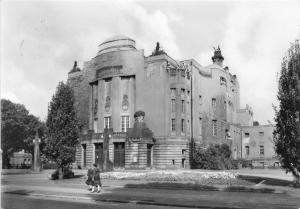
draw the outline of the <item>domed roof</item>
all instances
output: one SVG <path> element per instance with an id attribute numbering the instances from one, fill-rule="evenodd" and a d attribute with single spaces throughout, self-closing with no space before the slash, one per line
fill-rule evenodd
<path id="1" fill-rule="evenodd" d="M 97 55 L 100 55 L 109 52 L 121 50 L 126 50 L 135 49 L 135 41 L 132 39 L 126 36 L 114 36 L 107 39 L 102 43 L 98 46 L 98 51 Z"/>

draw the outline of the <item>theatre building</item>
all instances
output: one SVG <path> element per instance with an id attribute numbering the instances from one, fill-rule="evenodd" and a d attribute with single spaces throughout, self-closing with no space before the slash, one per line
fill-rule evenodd
<path id="1" fill-rule="evenodd" d="M 97 55 L 89 61 L 85 62 L 81 70 L 76 63 L 68 75 L 68 83 L 74 90 L 77 114 L 83 125 L 81 130 L 80 143 L 77 148 L 76 157 L 76 164 L 82 167 L 95 163 L 101 167 L 108 166 L 115 168 L 190 168 L 190 153 L 192 145 L 207 146 L 212 143 L 228 143 L 237 157 L 241 151 L 241 129 L 239 123 L 244 113 L 239 106 L 239 85 L 237 77 L 231 74 L 228 67 L 223 67 L 223 58 L 220 48 L 215 49 L 212 58 L 212 65 L 203 67 L 193 59 L 181 61 L 175 60 L 162 50 L 158 43 L 151 56 L 145 56 L 144 50 L 135 48 L 135 41 L 125 36 L 117 36 L 103 42 L 99 46 Z"/>

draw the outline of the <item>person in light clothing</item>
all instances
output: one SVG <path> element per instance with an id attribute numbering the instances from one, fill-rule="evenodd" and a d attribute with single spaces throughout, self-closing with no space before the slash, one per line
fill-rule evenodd
<path id="1" fill-rule="evenodd" d="M 95 192 L 95 188 L 97 188 L 97 193 L 100 193 L 102 185 L 101 183 L 100 174 L 100 170 L 95 163 L 94 165 L 93 163 L 94 168 L 93 169 L 93 184 L 92 191 L 90 192 Z"/>

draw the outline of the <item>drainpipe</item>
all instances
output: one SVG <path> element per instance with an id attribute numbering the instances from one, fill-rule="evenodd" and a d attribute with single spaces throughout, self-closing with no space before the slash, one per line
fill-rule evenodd
<path id="1" fill-rule="evenodd" d="M 191 70 L 190 74 L 191 84 L 191 98 L 190 102 L 191 110 L 191 134 L 192 150 L 192 156 L 193 158 L 194 146 L 193 131 L 193 76 L 192 61 L 190 62 Z"/>
<path id="2" fill-rule="evenodd" d="M 242 127 L 240 131 L 241 139 L 241 161 L 242 159 L 242 152 L 243 146 L 242 133 Z"/>

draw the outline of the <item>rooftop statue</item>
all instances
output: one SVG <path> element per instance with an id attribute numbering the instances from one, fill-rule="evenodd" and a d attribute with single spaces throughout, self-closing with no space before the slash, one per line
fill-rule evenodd
<path id="1" fill-rule="evenodd" d="M 224 60 L 224 56 L 223 58 L 220 47 L 218 46 L 217 48 L 213 47 L 214 51 L 214 57 L 213 55 L 212 60 L 214 63 L 216 59 L 219 59 L 223 61 Z"/>
<path id="2" fill-rule="evenodd" d="M 167 54 L 163 49 L 162 50 L 158 41 L 156 44 L 156 48 L 155 49 L 152 53 L 151 56 L 157 56 L 158 55 Z"/>
<path id="3" fill-rule="evenodd" d="M 79 66 L 78 68 L 77 65 L 77 61 L 74 61 L 74 63 L 73 67 L 70 72 L 71 73 L 75 72 L 79 72 L 80 70 Z"/>

